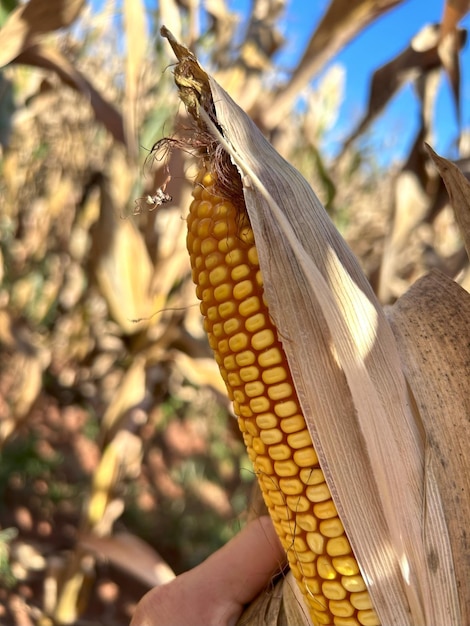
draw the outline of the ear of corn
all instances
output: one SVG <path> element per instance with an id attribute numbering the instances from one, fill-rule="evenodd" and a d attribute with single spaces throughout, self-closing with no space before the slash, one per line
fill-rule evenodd
<path id="1" fill-rule="evenodd" d="M 457 476 L 467 476 L 463 454 L 454 455 L 459 443 L 448 436 L 449 431 L 463 440 L 469 411 L 456 403 L 469 376 L 466 352 L 456 368 L 449 367 L 442 386 L 444 362 L 448 365 L 447 341 L 435 335 L 446 317 L 435 309 L 435 286 L 430 287 L 431 301 L 417 289 L 398 316 L 406 328 L 398 350 L 396 316 L 393 329 L 358 262 L 330 220 L 308 182 L 277 153 L 246 114 L 199 64 L 195 56 L 162 27 L 178 59 L 174 72 L 180 96 L 194 122 L 194 133 L 189 142 L 220 179 L 198 177 L 188 242 L 207 329 L 237 414 L 271 513 L 301 587 L 309 599 L 314 623 L 377 623 L 367 595 L 345 583 L 358 583 L 359 562 L 381 623 L 402 626 L 468 623 L 468 548 L 461 532 L 469 502 Z M 328 536 L 323 522 L 337 517 L 315 458 L 319 458 L 348 535 Z M 466 317 L 452 337 L 460 352 L 468 337 Z M 424 329 L 418 333 L 410 312 L 424 303 Z M 313 454 L 305 439 L 298 399 L 301 403 L 308 432 L 318 448 Z M 441 358 L 431 358 L 430 342 L 445 347 Z M 346 573 L 336 570 L 339 560 L 351 558 L 351 570 Z M 286 366 L 282 346 L 295 377 L 296 396 Z M 332 557 L 331 548 L 342 544 L 345 552 Z M 358 562 L 345 550 L 353 544 Z M 461 387 L 449 386 L 455 375 Z M 454 302 L 462 303 L 462 297 L 454 292 Z M 459 456 L 451 470 L 450 458 Z"/>
<path id="2" fill-rule="evenodd" d="M 282 344 L 268 310 L 253 232 L 246 211 L 239 211 L 230 200 L 218 194 L 215 175 L 203 168 L 196 180 L 188 221 L 187 243 L 197 295 L 200 300 L 205 329 L 230 397 L 267 506 L 287 555 L 291 569 L 300 586 L 314 624 L 333 624 L 337 626 L 377 626 L 379 622 L 321 469 L 300 406 Z"/>

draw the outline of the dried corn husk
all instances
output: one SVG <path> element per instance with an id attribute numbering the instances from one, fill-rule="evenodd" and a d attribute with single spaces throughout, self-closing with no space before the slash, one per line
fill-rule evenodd
<path id="1" fill-rule="evenodd" d="M 399 336 L 398 344 L 383 310 L 355 259 L 306 181 L 273 148 L 225 91 L 199 66 L 195 57 L 164 30 L 179 60 L 174 76 L 189 113 L 230 155 L 240 174 L 246 206 L 253 226 L 270 311 L 282 339 L 308 426 L 331 492 L 362 571 L 381 623 L 406 626 L 467 623 L 470 617 L 466 587 L 460 578 L 464 568 L 449 521 L 455 517 L 451 503 L 444 493 L 445 483 L 438 480 L 438 465 L 429 459 L 429 420 L 424 420 L 426 394 L 416 403 L 407 382 L 419 364 L 402 360 L 411 350 Z M 398 312 L 394 328 L 413 326 L 413 316 Z M 463 506 L 467 520 L 470 507 L 467 489 Z M 459 325 L 454 332 L 466 334 L 468 346 L 468 328 Z M 452 471 L 466 470 L 457 460 Z"/>

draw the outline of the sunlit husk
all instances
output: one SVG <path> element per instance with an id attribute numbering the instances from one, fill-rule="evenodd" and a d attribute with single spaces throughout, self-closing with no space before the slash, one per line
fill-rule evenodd
<path id="1" fill-rule="evenodd" d="M 315 195 L 303 178 L 274 151 L 247 117 L 217 84 L 211 82 L 217 117 L 242 176 L 246 204 L 252 223 L 265 282 L 268 302 L 286 351 L 306 420 L 326 478 L 382 622 L 391 624 L 424 623 L 426 580 L 422 565 L 426 560 L 420 532 L 423 507 L 423 443 L 408 407 L 407 395 L 392 334 L 356 261 L 331 223 Z"/>
<path id="2" fill-rule="evenodd" d="M 231 156 L 240 173 L 246 205 L 254 231 L 269 307 L 286 351 L 306 420 L 329 486 L 383 625 L 454 625 L 461 622 L 461 605 L 450 543 L 443 500 L 438 485 L 430 480 L 437 467 L 428 468 L 428 447 L 418 408 L 410 397 L 393 332 L 355 257 L 338 233 L 308 183 L 272 147 L 225 91 L 198 66 L 194 57 L 173 41 L 172 45 L 181 62 L 174 74 L 189 112 L 212 133 Z M 213 101 L 217 127 L 207 114 Z M 438 559 L 432 559 L 439 544 Z"/>

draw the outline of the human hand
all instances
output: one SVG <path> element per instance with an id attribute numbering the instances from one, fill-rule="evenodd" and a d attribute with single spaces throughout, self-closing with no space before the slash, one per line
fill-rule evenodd
<path id="1" fill-rule="evenodd" d="M 229 542 L 197 567 L 180 575 L 167 584 L 154 588 L 145 595 L 138 604 L 130 626 L 234 626 L 246 605 L 268 584 L 271 578 L 285 562 L 285 555 L 269 517 L 264 516 L 250 522 L 244 529 Z"/>

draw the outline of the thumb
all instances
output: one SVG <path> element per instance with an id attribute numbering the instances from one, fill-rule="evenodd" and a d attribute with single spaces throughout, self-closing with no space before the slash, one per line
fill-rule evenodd
<path id="1" fill-rule="evenodd" d="M 264 516 L 251 522 L 237 535 L 223 547 L 197 567 L 179 576 L 168 584 L 153 589 L 140 601 L 130 626 L 233 626 L 242 612 L 245 604 L 251 600 L 263 589 L 285 560 L 285 555 L 269 517 Z"/>

